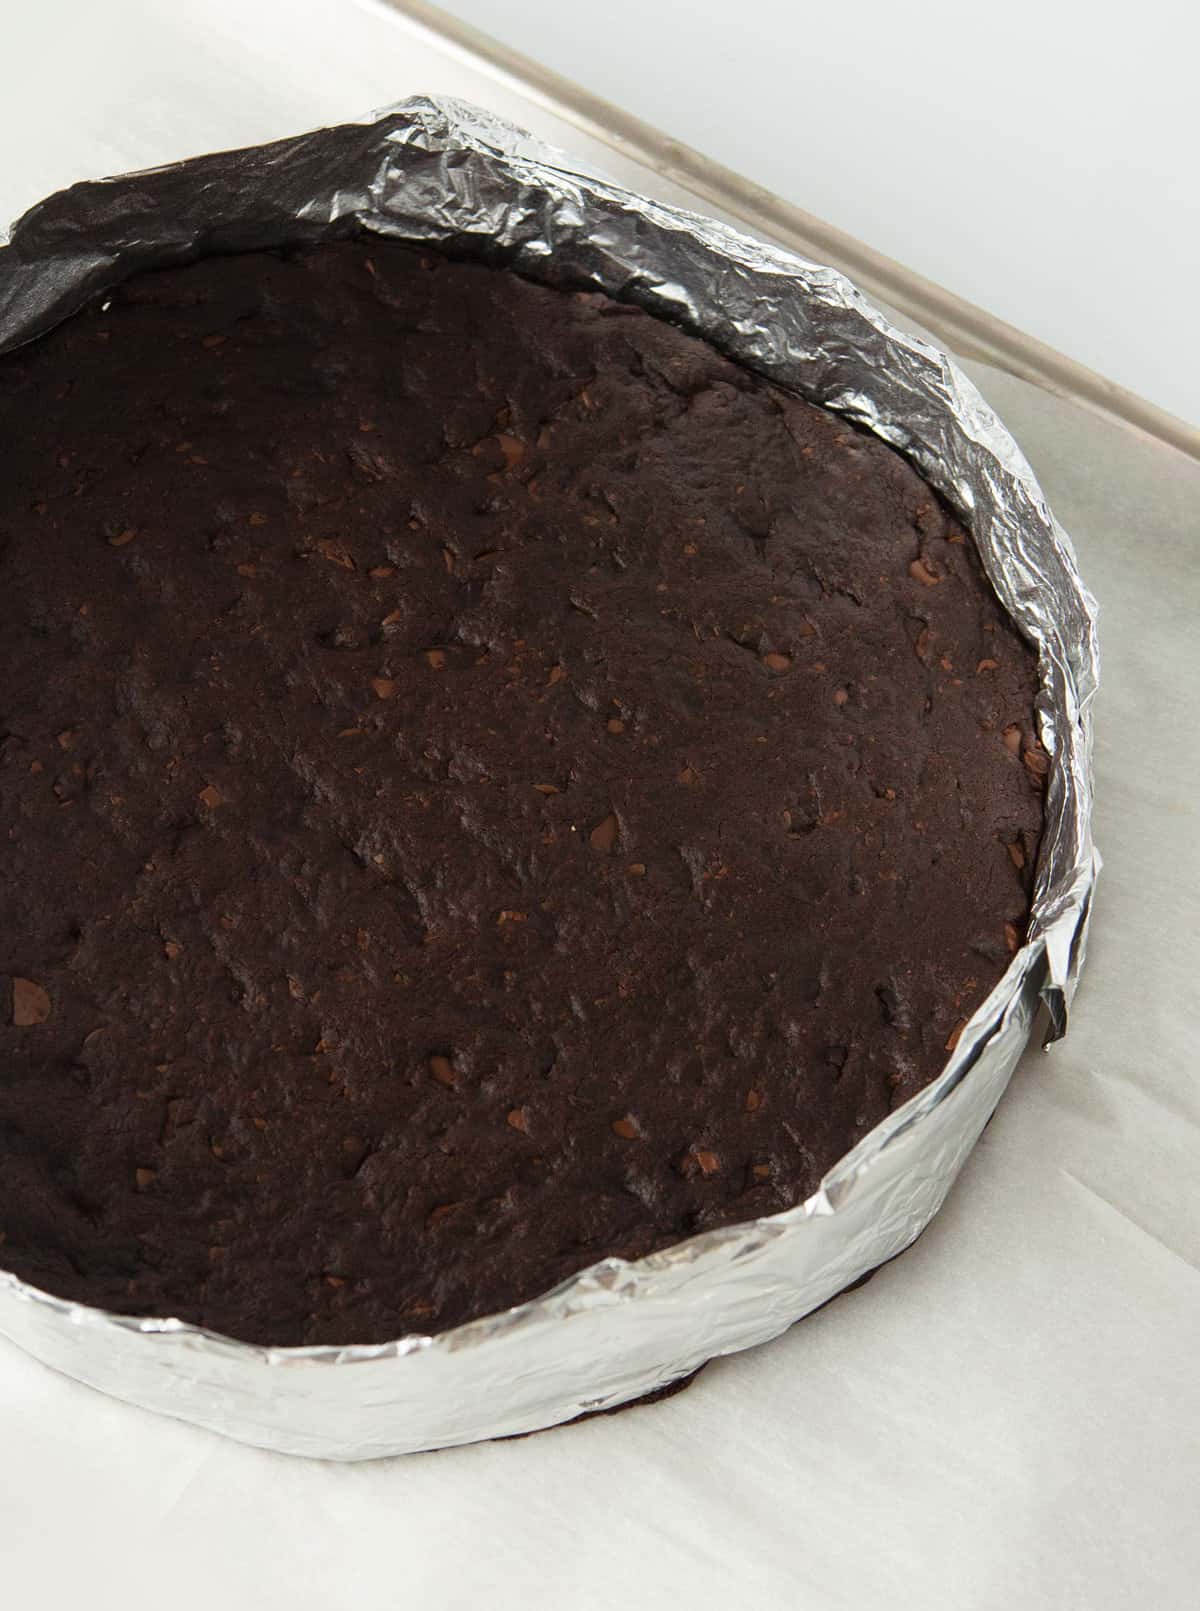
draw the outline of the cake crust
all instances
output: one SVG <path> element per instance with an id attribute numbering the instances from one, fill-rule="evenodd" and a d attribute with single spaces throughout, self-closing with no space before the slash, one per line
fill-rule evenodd
<path id="1" fill-rule="evenodd" d="M 302 254 L 248 253 L 142 275 L 0 366 L 0 843 L 0 1264 L 48 1291 L 126 1313 L 177 1316 L 256 1343 L 369 1342 L 448 1327 L 535 1297 L 603 1255 L 631 1257 L 802 1201 L 846 1148 L 938 1073 L 962 1024 L 1001 976 L 1025 931 L 1047 768 L 1032 725 L 1037 661 L 1002 611 L 962 530 L 922 479 L 888 446 L 746 372 L 703 343 L 629 306 L 365 237 Z"/>

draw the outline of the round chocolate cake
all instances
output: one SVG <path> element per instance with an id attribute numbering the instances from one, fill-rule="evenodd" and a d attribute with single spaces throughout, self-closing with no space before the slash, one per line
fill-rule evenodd
<path id="1" fill-rule="evenodd" d="M 697 340 L 637 309 L 366 237 L 310 252 L 224 256 L 138 277 L 0 367 L 0 1266 L 53 1293 L 131 1314 L 175 1316 L 259 1343 L 369 1342 L 443 1329 L 536 1296 L 604 1255 L 635 1256 L 800 1202 L 867 1129 L 930 1081 L 1025 934 L 1047 763 L 1034 734 L 1035 658 L 1004 616 L 963 531 L 920 477 L 880 441 L 752 376 Z"/>

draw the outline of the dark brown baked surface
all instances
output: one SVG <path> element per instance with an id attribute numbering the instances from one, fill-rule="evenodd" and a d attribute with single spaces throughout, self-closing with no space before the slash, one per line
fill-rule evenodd
<path id="1" fill-rule="evenodd" d="M 365 1342 L 444 1328 L 535 1296 L 604 1255 L 634 1256 L 801 1201 L 850 1144 L 940 1071 L 959 1026 L 1001 976 L 1026 924 L 1046 762 L 1033 737 L 1034 657 L 1003 617 L 970 544 L 923 481 L 885 445 L 764 383 L 665 323 L 595 295 L 568 295 L 486 268 L 362 239 L 302 255 L 250 254 L 144 274 L 0 367 L 0 1264 L 48 1291 L 126 1312 L 178 1316 L 255 1342 Z"/>

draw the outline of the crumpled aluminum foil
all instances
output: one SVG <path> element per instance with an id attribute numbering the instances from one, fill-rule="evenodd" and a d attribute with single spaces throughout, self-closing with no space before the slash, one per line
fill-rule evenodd
<path id="1" fill-rule="evenodd" d="M 683 324 L 769 378 L 864 425 L 902 451 L 968 523 L 999 596 L 1041 654 L 1040 724 L 1052 761 L 1030 939 L 966 1029 L 940 1078 L 877 1126 L 831 1170 L 811 1199 L 784 1213 L 700 1236 L 635 1264 L 608 1258 L 538 1300 L 433 1337 L 414 1335 L 380 1346 L 265 1348 L 236 1342 L 173 1320 L 134 1319 L 63 1301 L 0 1272 L 0 1332 L 55 1368 L 111 1394 L 270 1449 L 347 1461 L 530 1431 L 641 1396 L 691 1371 L 708 1358 L 766 1341 L 911 1243 L 937 1210 L 1005 1088 L 1043 1001 L 1049 1010 L 1048 1041 L 1062 1034 L 1084 953 L 1091 896 L 1099 864 L 1091 839 L 1091 703 L 1097 680 L 1094 603 L 1080 582 L 1069 540 L 1055 521 L 1019 449 L 966 377 L 928 343 L 894 329 L 839 273 L 578 172 L 567 157 L 489 114 L 456 102 L 415 98 L 359 123 L 66 190 L 29 211 L 0 248 L 0 352 L 29 341 L 135 271 L 221 251 L 317 241 L 361 229 L 486 257 L 551 284 L 592 285 Z"/>

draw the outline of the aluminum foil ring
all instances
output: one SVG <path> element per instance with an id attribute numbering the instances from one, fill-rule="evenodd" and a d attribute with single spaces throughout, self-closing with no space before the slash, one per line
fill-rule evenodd
<path id="1" fill-rule="evenodd" d="M 1097 681 L 1095 606 L 1079 579 L 1071 544 L 1051 514 L 1021 451 L 967 378 L 933 346 L 894 328 L 837 272 L 577 171 L 569 159 L 483 110 L 419 96 L 360 122 L 120 178 L 74 186 L 31 209 L 0 248 L 0 353 L 31 340 L 134 272 L 214 252 L 317 242 L 363 229 L 487 258 L 550 284 L 591 285 L 687 326 L 754 371 L 869 428 L 905 454 L 966 521 L 1000 599 L 1040 654 L 1038 718 L 1051 765 L 1029 940 L 963 1032 L 942 1075 L 874 1128 L 828 1173 L 812 1198 L 786 1212 L 708 1233 L 636 1262 L 604 1259 L 537 1300 L 442 1333 L 369 1346 L 268 1348 L 235 1341 L 178 1321 L 127 1317 L 59 1299 L 0 1271 L 0 1333 L 56 1369 L 120 1398 L 273 1450 L 343 1460 L 367 1459 L 533 1430 L 642 1396 L 692 1371 L 707 1359 L 766 1341 L 910 1244 L 932 1218 L 1004 1091 L 1043 1001 L 1049 1011 L 1049 1040 L 1061 1036 L 1081 966 L 1098 859 L 1092 843 L 1091 704 Z"/>

